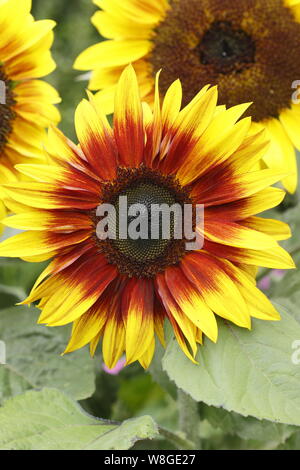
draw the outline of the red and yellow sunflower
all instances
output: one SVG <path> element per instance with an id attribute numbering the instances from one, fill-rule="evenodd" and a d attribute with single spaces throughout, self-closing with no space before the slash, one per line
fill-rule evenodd
<path id="1" fill-rule="evenodd" d="M 263 159 L 264 164 L 273 169 L 290 173 L 282 182 L 288 191 L 295 192 L 297 185 L 297 169 L 295 148 L 300 149 L 300 115 L 299 94 L 295 90 L 300 79 L 300 0 L 92 0 L 101 10 L 94 14 L 92 21 L 99 32 L 107 40 L 92 46 L 79 55 L 75 63 L 76 70 L 92 70 L 89 86 L 91 90 L 102 90 L 96 95 L 107 114 L 113 112 L 114 94 L 121 71 L 128 63 L 133 63 L 137 74 L 143 99 L 152 105 L 154 100 L 155 74 L 162 68 L 161 89 L 164 94 L 173 81 L 180 78 L 183 88 L 184 104 L 188 103 L 200 88 L 207 84 L 218 85 L 220 105 L 233 106 L 250 101 L 254 104 L 250 111 L 256 132 L 264 126 L 271 144 Z"/>
<path id="2" fill-rule="evenodd" d="M 217 341 L 218 331 L 216 315 L 245 328 L 251 328 L 251 317 L 267 320 L 279 320 L 279 315 L 268 299 L 257 288 L 254 280 L 257 266 L 288 269 L 295 267 L 291 257 L 276 241 L 290 237 L 289 227 L 282 222 L 260 218 L 255 215 L 279 204 L 284 196 L 284 191 L 270 186 L 285 175 L 270 169 L 256 170 L 257 164 L 269 148 L 263 130 L 253 134 L 249 117 L 239 120 L 249 105 L 244 104 L 229 108 L 217 107 L 217 88 L 204 87 L 187 106 L 181 108 L 182 94 L 180 81 L 175 81 L 168 90 L 161 105 L 157 77 L 153 113 L 147 104 L 141 102 L 137 79 L 133 68 L 129 65 L 122 74 L 116 91 L 113 129 L 95 100 L 82 100 L 76 111 L 75 124 L 80 145 L 76 146 L 55 128 L 50 128 L 47 149 L 49 160 L 47 165 L 21 164 L 16 167 L 21 173 L 35 179 L 32 183 L 20 182 L 4 185 L 8 206 L 17 214 L 4 220 L 5 225 L 26 231 L 0 243 L 0 256 L 20 257 L 30 261 L 53 259 L 37 280 L 25 303 L 39 301 L 38 307 L 42 310 L 39 322 L 53 327 L 73 322 L 72 334 L 66 353 L 78 349 L 89 343 L 93 355 L 101 337 L 104 361 L 111 369 L 125 351 L 128 364 L 138 360 L 145 369 L 150 364 L 155 348 L 156 335 L 164 345 L 164 321 L 168 318 L 181 349 L 193 362 L 203 334 L 213 342 Z M 134 203 L 152 203 L 203 204 L 205 208 L 204 245 L 200 250 L 187 251 L 183 240 L 159 238 L 147 240 L 99 239 L 96 234 L 98 205 L 107 202 L 116 208 L 119 195 L 127 196 Z"/>

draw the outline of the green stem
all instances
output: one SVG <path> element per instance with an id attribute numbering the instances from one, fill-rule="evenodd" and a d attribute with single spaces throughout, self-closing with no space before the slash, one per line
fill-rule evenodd
<path id="1" fill-rule="evenodd" d="M 198 411 L 198 406 L 197 402 L 193 400 L 193 398 L 182 390 L 178 389 L 177 395 L 177 399 L 179 415 L 179 429 L 183 434 L 187 440 L 194 443 L 194 449 L 201 449 L 201 443 L 199 433 L 199 425 L 200 419 Z"/>
<path id="2" fill-rule="evenodd" d="M 193 450 L 196 448 L 195 447 L 194 443 L 185 438 L 162 427 L 159 427 L 159 432 L 161 436 L 174 445 L 177 449 L 182 450 Z"/>

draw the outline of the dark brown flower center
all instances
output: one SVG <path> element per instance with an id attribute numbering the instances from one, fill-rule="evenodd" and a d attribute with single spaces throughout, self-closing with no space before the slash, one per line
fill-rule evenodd
<path id="1" fill-rule="evenodd" d="M 12 122 L 15 117 L 15 113 L 13 107 L 15 104 L 14 94 L 12 90 L 12 83 L 7 77 L 4 72 L 3 68 L 0 64 L 0 153 L 4 147 L 7 142 L 9 136 L 12 131 Z"/>
<path id="2" fill-rule="evenodd" d="M 176 203 L 174 196 L 166 188 L 146 182 L 140 182 L 133 186 L 125 189 L 119 196 L 126 196 L 128 207 L 136 204 L 141 207 L 140 211 L 137 206 L 137 214 L 142 224 L 144 216 L 147 220 L 146 225 L 146 234 L 147 238 L 140 238 L 136 240 L 131 238 L 123 239 L 120 238 L 119 222 L 120 205 L 118 201 L 115 204 L 117 219 L 117 238 L 112 244 L 125 256 L 135 260 L 140 263 L 147 262 L 155 259 L 163 255 L 169 243 L 169 239 L 163 239 L 162 234 L 162 214 L 158 213 L 159 224 L 158 229 L 159 235 L 157 239 L 151 238 L 152 208 L 156 205 L 166 204 L 169 207 Z M 130 227 L 130 223 L 134 221 L 135 216 L 127 216 L 126 224 Z M 173 219 L 170 225 L 173 232 L 174 224 Z M 139 230 L 142 228 L 138 226 L 137 229 Z"/>
<path id="3" fill-rule="evenodd" d="M 166 177 L 153 170 L 142 166 L 134 169 L 119 169 L 117 179 L 104 185 L 101 203 L 109 203 L 115 208 L 116 220 L 116 239 L 97 240 L 97 245 L 107 258 L 110 263 L 117 265 L 120 273 L 130 277 L 152 277 L 161 272 L 168 266 L 177 263 L 185 253 L 185 238 L 174 239 L 175 213 L 170 209 L 170 236 L 166 237 L 163 231 L 163 214 L 160 209 L 164 207 L 171 208 L 176 206 L 182 208 L 186 204 L 192 203 L 187 191 L 181 188 L 178 182 L 172 177 Z M 127 236 L 121 235 L 120 223 L 121 219 L 120 214 L 124 209 L 120 197 L 126 197 L 126 205 L 127 209 L 135 207 L 135 214 L 124 213 Z M 129 228 L 131 223 L 141 235 L 137 238 L 132 238 Z M 146 227 L 139 226 L 146 220 Z M 95 224 L 100 220 L 96 217 Z M 153 227 L 156 233 L 154 237 Z"/>
<path id="4" fill-rule="evenodd" d="M 200 62 L 204 65 L 209 65 L 213 67 L 217 73 L 222 73 L 226 74 L 233 71 L 242 72 L 244 68 L 255 62 L 255 44 L 250 36 L 243 31 L 234 29 L 230 23 L 226 22 L 215 22 L 211 27 L 204 35 L 198 47 Z"/>
<path id="5" fill-rule="evenodd" d="M 184 104 L 187 104 L 205 84 L 218 85 L 219 93 L 219 103 L 229 107 L 245 102 L 253 101 L 248 113 L 256 122 L 273 117 L 278 118 L 282 110 L 291 107 L 292 91 L 292 83 L 300 77 L 300 24 L 296 20 L 291 8 L 287 7 L 283 0 L 171 0 L 169 9 L 165 17 L 156 29 L 153 40 L 154 46 L 149 58 L 154 74 L 162 67 L 161 86 L 163 95 L 174 80 L 180 78 L 183 88 Z"/>

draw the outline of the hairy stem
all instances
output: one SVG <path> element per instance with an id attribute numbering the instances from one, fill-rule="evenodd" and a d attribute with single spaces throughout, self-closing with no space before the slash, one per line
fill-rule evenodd
<path id="1" fill-rule="evenodd" d="M 174 433 L 162 427 L 159 427 L 159 432 L 161 436 L 171 443 L 177 448 L 180 450 L 193 450 L 196 448 L 195 447 L 194 443 L 176 433 Z"/>

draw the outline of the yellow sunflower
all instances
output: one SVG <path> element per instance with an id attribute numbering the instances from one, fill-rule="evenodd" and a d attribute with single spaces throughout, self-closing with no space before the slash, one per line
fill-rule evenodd
<path id="1" fill-rule="evenodd" d="M 271 168 L 288 172 L 290 176 L 283 178 L 283 184 L 289 192 L 294 192 L 297 186 L 297 166 L 294 148 L 300 149 L 300 109 L 295 88 L 300 77 L 300 0 L 93 0 L 102 10 L 94 14 L 92 21 L 102 36 L 108 39 L 87 49 L 76 59 L 75 68 L 79 70 L 93 70 L 89 86 L 91 90 L 101 90 L 97 96 L 106 112 L 113 112 L 113 98 L 117 82 L 123 67 L 132 62 L 137 73 L 143 99 L 153 105 L 155 73 L 162 68 L 161 87 L 164 94 L 173 81 L 180 77 L 183 88 L 184 104 L 190 101 L 199 88 L 207 84 L 218 85 L 220 104 L 232 106 L 245 102 L 254 101 L 251 113 L 256 133 L 264 124 L 271 143 L 270 149 L 264 157 L 264 164 Z"/>
<path id="2" fill-rule="evenodd" d="M 75 124 L 80 145 L 76 146 L 55 128 L 50 128 L 47 148 L 49 165 L 22 164 L 17 166 L 20 172 L 36 180 L 31 184 L 20 182 L 4 185 L 8 205 L 17 214 L 4 220 L 4 225 L 26 231 L 0 243 L 0 256 L 20 257 L 30 261 L 54 258 L 40 276 L 24 304 L 40 300 L 38 306 L 42 311 L 39 321 L 53 327 L 73 322 L 72 336 L 65 352 L 71 352 L 89 343 L 93 355 L 101 336 L 104 361 L 109 368 L 113 367 L 125 351 L 128 363 L 138 360 L 145 369 L 150 364 L 155 348 L 155 334 L 164 345 L 164 320 L 169 319 L 180 347 L 193 362 L 203 334 L 216 343 L 218 332 L 216 314 L 244 328 L 251 328 L 251 317 L 267 320 L 279 320 L 279 315 L 267 298 L 256 287 L 254 277 L 258 266 L 287 269 L 295 267 L 291 257 L 276 241 L 290 237 L 289 227 L 282 222 L 260 218 L 254 215 L 281 203 L 285 191 L 270 186 L 285 175 L 272 169 L 253 170 L 268 148 L 263 130 L 253 135 L 250 117 L 239 120 L 249 105 L 240 105 L 227 109 L 217 106 L 217 88 L 204 87 L 189 104 L 181 109 L 182 91 L 179 79 L 170 86 L 161 105 L 157 77 L 153 113 L 147 104 L 141 102 L 136 74 L 129 65 L 122 73 L 116 92 L 113 129 L 93 97 L 81 102 L 76 111 Z M 109 204 L 120 212 L 120 196 L 125 196 L 134 204 L 177 204 L 182 208 L 189 203 L 194 209 L 198 203 L 205 206 L 205 223 L 194 226 L 204 237 L 204 247 L 188 251 L 183 238 L 156 236 L 147 239 L 121 236 L 118 229 L 116 239 L 98 237 L 98 209 L 100 204 Z"/>
<path id="3" fill-rule="evenodd" d="M 51 123 L 58 123 L 60 116 L 55 104 L 60 102 L 59 95 L 51 85 L 38 79 L 55 70 L 55 63 L 51 56 L 50 50 L 53 40 L 53 29 L 56 22 L 49 20 L 35 21 L 31 14 L 31 0 L 0 0 L 0 132 L 0 181 L 4 182 L 11 179 L 15 179 L 14 165 L 23 162 L 28 162 L 31 158 L 44 160 L 43 143 L 47 135 L 45 129 Z"/>

